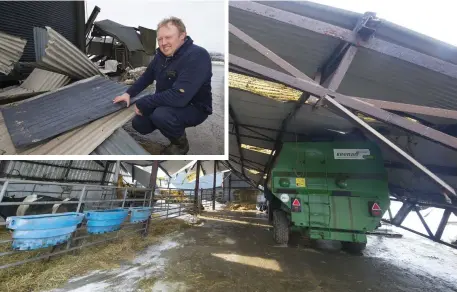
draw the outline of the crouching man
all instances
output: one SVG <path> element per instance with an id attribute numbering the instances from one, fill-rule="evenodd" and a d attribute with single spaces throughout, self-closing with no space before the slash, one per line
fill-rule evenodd
<path id="1" fill-rule="evenodd" d="M 194 127 L 205 121 L 212 112 L 212 94 L 211 89 L 212 67 L 210 55 L 205 49 L 194 44 L 192 39 L 187 35 L 185 26 L 179 18 L 171 17 L 160 22 L 157 29 L 157 38 L 159 47 L 153 60 L 139 79 L 122 95 L 115 98 L 114 103 L 125 102 L 130 106 L 130 98 L 134 97 L 156 80 L 156 93 L 148 95 L 135 102 L 135 109 L 136 115 L 132 121 L 133 128 L 143 136 L 158 129 L 171 143 L 160 153 L 167 155 L 185 155 L 189 150 L 189 144 L 184 130 L 189 127 Z"/>

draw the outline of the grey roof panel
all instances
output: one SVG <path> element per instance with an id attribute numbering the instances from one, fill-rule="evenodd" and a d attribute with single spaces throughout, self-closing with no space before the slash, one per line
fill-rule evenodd
<path id="1" fill-rule="evenodd" d="M 16 148 L 22 148 L 33 145 L 46 139 L 51 138 L 57 135 L 105 116 L 125 108 L 125 104 L 113 104 L 112 100 L 116 96 L 125 92 L 128 86 L 126 86 L 104 78 L 99 76 L 95 76 L 72 84 L 59 90 L 44 95 L 37 99 L 3 109 L 3 114 L 5 122 L 13 142 Z M 132 99 L 131 98 L 131 105 L 138 99 L 148 93 L 143 93 Z"/>
<path id="2" fill-rule="evenodd" d="M 95 75 L 102 75 L 102 74 L 92 61 L 90 61 L 86 55 L 61 35 L 49 27 L 44 28 L 34 27 L 35 54 L 36 56 L 36 66 L 47 70 L 60 73 L 71 77 L 78 80 L 81 79 L 88 78 Z"/>
<path id="3" fill-rule="evenodd" d="M 107 139 L 95 149 L 92 155 L 151 155 L 143 148 L 123 129 L 119 128 Z"/>
<path id="4" fill-rule="evenodd" d="M 17 99 L 30 97 L 42 93 L 60 88 L 68 83 L 72 80 L 67 76 L 57 73 L 35 68 L 32 72 L 23 83 L 19 86 L 15 86 L 8 88 L 4 90 L 0 90 L 0 100 L 17 100 Z"/>
<path id="5" fill-rule="evenodd" d="M 26 40 L 21 38 L 4 33 L 0 31 L 0 72 L 6 75 L 8 75 L 14 67 L 14 64 L 19 61 L 23 53 L 24 48 L 27 42 Z"/>
<path id="6" fill-rule="evenodd" d="M 110 36 L 117 38 L 118 40 L 126 45 L 129 51 L 145 51 L 139 37 L 134 27 L 125 26 L 110 20 L 103 20 L 94 23 L 94 30 L 92 34 L 96 36 L 103 36 L 105 32 Z"/>

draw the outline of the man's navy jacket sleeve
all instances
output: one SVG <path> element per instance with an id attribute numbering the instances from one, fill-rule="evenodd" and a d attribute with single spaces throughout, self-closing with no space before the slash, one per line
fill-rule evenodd
<path id="1" fill-rule="evenodd" d="M 151 110 L 159 106 L 186 107 L 210 75 L 212 68 L 210 55 L 206 50 L 202 50 L 191 55 L 182 67 L 183 67 L 178 74 L 177 78 L 170 89 L 151 95 L 146 96 L 137 101 L 136 104 L 140 111 L 147 114 Z"/>
<path id="2" fill-rule="evenodd" d="M 137 81 L 126 91 L 130 96 L 130 97 L 134 97 L 144 90 L 147 87 L 154 82 L 155 78 L 156 78 L 155 73 L 155 69 L 154 69 L 156 61 L 155 57 L 150 63 L 145 71 Z"/>

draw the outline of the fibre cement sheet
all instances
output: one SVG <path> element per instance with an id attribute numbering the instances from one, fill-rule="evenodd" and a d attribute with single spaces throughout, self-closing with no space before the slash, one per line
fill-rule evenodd
<path id="1" fill-rule="evenodd" d="M 125 108 L 126 103 L 113 104 L 113 98 L 125 92 L 128 86 L 106 79 L 100 76 L 95 76 L 72 84 L 54 92 L 44 95 L 34 100 L 9 107 L 2 110 L 6 126 L 11 137 L 14 145 L 17 149 L 22 149 L 36 144 L 70 130 Z M 148 92 L 144 92 L 131 99 L 131 105 L 140 98 L 148 94 Z"/>

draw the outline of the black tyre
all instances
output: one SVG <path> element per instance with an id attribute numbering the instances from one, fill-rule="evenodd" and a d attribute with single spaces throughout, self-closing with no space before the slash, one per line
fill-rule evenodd
<path id="1" fill-rule="evenodd" d="M 281 244 L 287 244 L 289 240 L 289 226 L 288 219 L 285 212 L 281 210 L 274 210 L 273 213 L 273 225 L 274 239 L 276 243 Z"/>
<path id="2" fill-rule="evenodd" d="M 343 242 L 342 240 L 342 248 L 349 253 L 358 254 L 360 254 L 366 247 L 366 243 L 352 242 Z"/>

